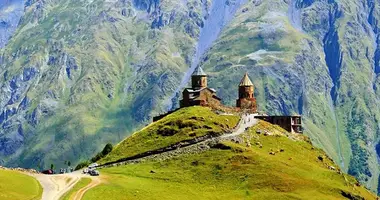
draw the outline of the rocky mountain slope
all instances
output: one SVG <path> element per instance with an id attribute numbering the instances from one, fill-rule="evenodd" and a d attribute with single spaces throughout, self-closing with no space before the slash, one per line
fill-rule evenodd
<path id="1" fill-rule="evenodd" d="M 303 114 L 305 131 L 316 145 L 321 147 L 346 171 L 355 176 L 373 190 L 377 190 L 379 175 L 378 159 L 379 107 L 379 32 L 380 4 L 373 0 L 222 0 L 186 0 L 182 1 L 154 0 L 67 0 L 28 0 L 24 5 L 22 17 L 15 32 L 0 27 L 0 38 L 11 38 L 0 51 L 0 162 L 7 165 L 35 166 L 46 167 L 53 162 L 59 166 L 65 160 L 78 161 L 86 155 L 92 155 L 108 142 L 116 143 L 154 116 L 178 105 L 179 91 L 185 86 L 193 68 L 199 64 L 211 75 L 209 82 L 218 92 L 226 104 L 233 105 L 237 94 L 237 85 L 243 73 L 248 71 L 256 86 L 259 109 L 271 114 Z"/>
<path id="2" fill-rule="evenodd" d="M 24 1 L 22 0 L 5 0 L 0 2 L 0 48 L 2 48 L 5 46 L 9 39 L 13 34 L 16 29 L 21 18 L 24 12 Z"/>

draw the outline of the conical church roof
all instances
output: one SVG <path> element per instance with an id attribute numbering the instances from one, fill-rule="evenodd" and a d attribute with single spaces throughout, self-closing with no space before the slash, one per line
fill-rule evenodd
<path id="1" fill-rule="evenodd" d="M 253 86 L 253 84 L 248 75 L 248 73 L 246 73 L 241 81 L 239 86 Z"/>
<path id="2" fill-rule="evenodd" d="M 207 76 L 207 75 L 199 65 L 195 70 L 192 75 L 195 76 Z"/>

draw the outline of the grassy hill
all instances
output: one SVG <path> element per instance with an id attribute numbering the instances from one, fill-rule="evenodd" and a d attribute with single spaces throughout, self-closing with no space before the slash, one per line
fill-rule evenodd
<path id="1" fill-rule="evenodd" d="M 42 188 L 36 179 L 27 175 L 14 171 L 4 170 L 0 169 L 0 183 L 0 200 L 37 200 L 41 198 L 42 194 Z"/>
<path id="2" fill-rule="evenodd" d="M 364 199 L 375 199 L 377 197 L 360 185 L 354 177 L 344 174 L 323 151 L 313 146 L 306 137 L 291 134 L 277 126 L 262 121 L 236 138 L 223 141 L 206 151 L 184 154 L 163 160 L 155 159 L 131 165 L 102 169 L 101 173 L 105 180 L 104 183 L 90 190 L 85 194 L 84 199 L 142 199 L 204 199 Z M 164 138 L 158 134 L 166 124 L 169 129 L 178 130 L 178 137 L 190 133 L 187 127 L 181 129 L 174 125 L 169 127 L 169 123 L 190 121 L 197 124 L 215 124 L 212 129 L 222 131 L 227 124 L 221 122 L 231 122 L 238 119 L 230 116 L 218 116 L 206 108 L 193 107 L 181 110 L 146 128 L 123 141 L 110 155 L 107 160 L 117 159 L 123 156 L 133 155 L 139 152 L 148 151 L 180 141 L 179 137 Z M 195 132 L 206 133 L 206 128 L 200 128 Z M 201 121 L 200 117 L 205 115 L 210 116 Z M 192 120 L 194 116 L 199 120 Z"/>
<path id="3" fill-rule="evenodd" d="M 239 117 L 234 115 L 228 116 L 220 116 L 211 111 L 211 109 L 203 107 L 191 107 L 182 109 L 165 117 L 164 119 L 150 125 L 129 137 L 116 146 L 114 150 L 106 157 L 99 162 L 104 163 L 121 159 L 137 155 L 145 152 L 159 149 L 173 145 L 188 140 L 201 137 L 217 136 L 229 131 L 235 127 L 239 121 Z"/>

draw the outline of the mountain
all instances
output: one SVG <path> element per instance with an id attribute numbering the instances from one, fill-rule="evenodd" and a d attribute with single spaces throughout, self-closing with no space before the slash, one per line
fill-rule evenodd
<path id="1" fill-rule="evenodd" d="M 244 72 L 248 72 L 253 80 L 259 109 L 269 114 L 303 114 L 305 133 L 346 171 L 355 176 L 368 187 L 376 192 L 380 175 L 378 159 L 379 107 L 379 30 L 380 4 L 373 0 L 228 0 L 197 0 L 175 1 L 143 0 L 66 0 L 27 0 L 23 9 L 8 9 L 9 5 L 20 5 L 20 1 L 9 1 L 5 4 L 0 4 L 1 15 L 0 26 L 18 28 L 0 28 L 0 38 L 3 47 L 0 51 L 0 152 L 1 164 L 26 167 L 48 167 L 52 162 L 59 166 L 69 159 L 74 163 L 98 152 L 107 142 L 116 143 L 148 122 L 155 115 L 177 107 L 181 89 L 187 84 L 191 71 L 200 64 L 210 76 L 210 85 L 215 88 L 225 104 L 233 105 L 237 94 L 237 84 Z M 10 11 L 5 16 L 3 10 Z"/>
<path id="2" fill-rule="evenodd" d="M 154 155 L 132 160 L 128 160 L 126 164 L 118 163 L 100 170 L 102 183 L 85 193 L 83 199 L 194 199 L 195 195 L 199 199 L 376 199 L 376 196 L 358 184 L 357 180 L 353 177 L 343 173 L 323 151 L 312 146 L 307 138 L 298 134 L 292 134 L 279 127 L 263 121 L 257 121 L 254 126 L 238 135 L 232 128 L 237 125 L 236 116 L 215 114 L 210 109 L 199 107 L 192 107 L 179 110 L 133 134 L 120 143 L 116 147 L 103 161 L 115 161 L 121 158 L 130 158 L 145 152 L 149 152 Z M 162 147 L 169 147 L 173 144 L 182 144 L 176 148 L 165 151 L 156 151 Z M 184 146 L 191 138 L 200 140 L 189 146 Z M 211 139 L 202 140 L 207 134 Z"/>
<path id="3" fill-rule="evenodd" d="M 20 165 L 26 167 L 46 167 L 53 163 L 63 165 L 62 157 L 73 162 L 80 160 L 83 156 L 96 152 L 103 143 L 110 142 L 116 143 L 156 114 L 167 110 L 173 92 L 180 83 L 180 78 L 190 62 L 203 17 L 198 14 L 203 9 L 208 9 L 208 3 L 164 3 L 145 1 L 107 1 L 30 1 L 26 6 L 24 15 L 20 22 L 17 30 L 1 53 L 1 78 L 0 111 L 1 135 L 0 150 L 2 162 L 8 165 Z M 192 17 L 188 17 L 189 12 L 193 12 Z"/>

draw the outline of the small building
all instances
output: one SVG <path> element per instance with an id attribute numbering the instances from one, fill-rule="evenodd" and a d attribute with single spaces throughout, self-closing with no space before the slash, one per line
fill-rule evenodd
<path id="1" fill-rule="evenodd" d="M 197 67 L 193 74 L 192 75 L 191 79 L 192 87 L 190 88 L 185 88 L 182 94 L 183 98 L 180 102 L 180 106 L 181 108 L 185 107 L 196 106 L 208 106 L 213 107 L 220 106 L 221 104 L 221 100 L 216 94 L 216 90 L 211 88 L 208 88 L 207 81 L 207 75 L 203 70 L 201 67 Z"/>
<path id="2" fill-rule="evenodd" d="M 254 96 L 254 86 L 248 75 L 248 73 L 245 73 L 245 74 L 239 85 L 239 97 L 236 102 L 236 107 L 240 108 L 242 110 L 248 110 L 252 112 L 257 112 L 257 107 L 256 100 Z"/>
<path id="3" fill-rule="evenodd" d="M 302 124 L 302 117 L 298 115 L 294 116 L 256 116 L 255 118 L 263 120 L 272 124 L 277 125 L 289 132 L 292 133 L 298 133 L 302 134 L 303 133 Z"/>

